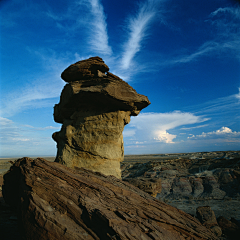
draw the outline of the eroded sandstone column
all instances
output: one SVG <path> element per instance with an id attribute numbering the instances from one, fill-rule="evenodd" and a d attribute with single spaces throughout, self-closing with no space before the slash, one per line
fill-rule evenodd
<path id="1" fill-rule="evenodd" d="M 57 151 L 56 162 L 59 162 L 69 167 L 82 167 L 108 175 L 113 175 L 121 179 L 120 163 L 124 157 L 123 138 L 122 133 L 124 126 L 130 122 L 130 116 L 136 116 L 144 108 L 151 104 L 146 96 L 138 94 L 134 89 L 121 79 L 109 72 L 109 68 L 100 57 L 94 57 L 76 63 L 69 66 L 61 75 L 62 79 L 67 82 L 61 94 L 59 103 L 54 106 L 54 120 L 59 123 L 63 123 L 61 131 L 53 133 L 53 138 L 57 143 Z"/>

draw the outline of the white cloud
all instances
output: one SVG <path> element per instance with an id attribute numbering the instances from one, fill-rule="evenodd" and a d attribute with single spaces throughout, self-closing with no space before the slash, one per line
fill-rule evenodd
<path id="1" fill-rule="evenodd" d="M 59 97 L 62 89 L 65 83 L 60 77 L 61 72 L 69 65 L 71 64 L 71 61 L 66 57 L 63 58 L 55 55 L 57 54 L 53 51 L 49 51 L 49 52 L 41 50 L 38 51 L 28 48 L 28 52 L 32 55 L 37 56 L 43 66 L 39 66 L 41 73 L 36 72 L 34 75 L 27 73 L 19 79 L 23 81 L 27 79 L 26 83 L 17 88 L 13 88 L 11 92 L 2 94 L 5 100 L 1 103 L 0 108 L 0 116 L 10 117 L 26 109 L 32 108 L 30 109 L 53 106 L 57 102 L 53 102 L 53 98 Z"/>
<path id="2" fill-rule="evenodd" d="M 219 14 L 230 14 L 235 18 L 240 19 L 240 7 L 229 7 L 221 8 L 221 7 L 219 8 L 213 12 L 212 11 L 211 16 L 217 16 Z"/>
<path id="3" fill-rule="evenodd" d="M 124 45 L 124 50 L 123 55 L 121 61 L 121 68 L 125 70 L 129 68 L 131 66 L 134 56 L 141 50 L 141 46 L 142 42 L 145 38 L 147 35 L 146 31 L 154 18 L 157 12 L 158 4 L 159 1 L 147 0 L 147 1 L 139 6 L 139 8 L 138 12 L 136 16 L 129 19 L 128 30 L 130 31 L 128 40 Z"/>
<path id="4" fill-rule="evenodd" d="M 14 123 L 13 122 L 13 121 L 9 119 L 1 117 L 0 118 L 0 127 L 3 128 L 1 127 L 6 127 Z"/>
<path id="5" fill-rule="evenodd" d="M 90 51 L 101 54 L 106 55 L 111 55 L 112 51 L 111 47 L 108 42 L 108 37 L 106 17 L 103 7 L 100 0 L 78 0 L 80 1 L 75 1 L 68 4 L 68 7 L 64 13 L 59 16 L 59 14 L 55 14 L 52 10 L 48 10 L 46 13 L 47 16 L 52 19 L 56 23 L 57 27 L 65 32 L 70 32 L 75 35 L 79 36 L 79 34 L 82 34 L 82 38 L 88 39 L 84 45 L 86 49 L 88 44 Z"/>
<path id="6" fill-rule="evenodd" d="M 53 81 L 51 82 L 49 78 L 49 86 L 44 85 L 46 84 L 41 84 L 35 85 L 36 82 L 32 84 L 30 84 L 24 87 L 14 90 L 10 93 L 6 95 L 5 99 L 6 99 L 1 105 L 1 107 L 0 112 L 2 116 L 8 116 L 6 117 L 12 116 L 24 110 L 24 109 L 33 108 L 31 109 L 45 107 L 49 106 L 53 106 L 53 101 L 52 103 L 51 98 L 57 97 L 60 95 L 61 89 L 61 84 L 57 84 L 57 83 Z"/>
<path id="7" fill-rule="evenodd" d="M 207 114 L 211 116 L 221 115 L 224 114 L 226 118 L 228 115 L 229 117 L 233 116 L 234 112 L 238 114 L 240 110 L 240 100 L 239 102 L 240 94 L 240 88 L 238 89 L 239 93 L 224 97 L 215 99 L 204 103 L 199 105 L 193 106 L 195 114 Z"/>
<path id="8" fill-rule="evenodd" d="M 190 127 L 184 127 L 179 130 L 190 130 L 200 128 L 207 127 L 208 125 L 209 124 L 205 124 L 203 125 L 196 126 Z"/>
<path id="9" fill-rule="evenodd" d="M 47 126 L 45 127 L 34 127 L 30 125 L 22 125 L 22 127 L 30 128 L 36 130 L 40 130 L 40 131 L 52 129 L 53 130 L 60 130 L 60 127 Z"/>
<path id="10" fill-rule="evenodd" d="M 103 7 L 99 0 L 88 0 L 88 1 L 90 5 L 90 9 L 93 17 L 92 20 L 90 30 L 92 34 L 91 33 L 90 43 L 93 50 L 94 51 L 101 53 L 101 54 L 110 55 L 112 54 L 112 50 L 108 43 L 108 38 L 107 27 L 106 18 Z"/>
<path id="11" fill-rule="evenodd" d="M 18 128 L 17 128 L 12 120 L 6 118 L 0 117 L 0 139 L 2 139 L 4 144 L 8 139 L 12 139 L 18 137 L 19 137 L 19 133 Z"/>
<path id="12" fill-rule="evenodd" d="M 204 133 L 206 132 L 202 132 L 202 134 L 198 135 L 193 135 L 187 138 L 190 139 L 200 139 L 204 138 L 213 139 L 224 138 L 224 141 L 228 142 L 231 141 L 232 138 L 239 138 L 240 136 L 240 132 L 232 131 L 230 128 L 222 126 L 219 130 L 218 130 L 210 132 Z M 240 140 L 240 139 L 238 140 L 239 142 Z"/>
<path id="13" fill-rule="evenodd" d="M 216 134 L 222 134 L 229 133 L 233 133 L 231 129 L 227 127 L 222 127 L 221 129 L 216 131 Z M 213 131 L 212 133 L 214 133 Z"/>
<path id="14" fill-rule="evenodd" d="M 135 135 L 136 131 L 137 130 L 129 129 L 125 129 L 123 132 L 123 137 L 131 137 Z"/>
<path id="15" fill-rule="evenodd" d="M 31 141 L 31 139 L 23 138 L 12 138 L 12 141 L 15 142 L 24 142 Z"/>
<path id="16" fill-rule="evenodd" d="M 232 54 L 235 57 L 240 60 L 240 57 L 238 53 L 239 51 L 240 40 L 238 39 L 229 39 L 225 41 L 220 41 L 214 40 L 206 42 L 199 47 L 196 51 L 190 54 L 183 55 L 179 56 L 172 60 L 164 62 L 163 64 L 167 65 L 183 63 L 188 63 L 193 61 L 197 61 L 198 59 L 199 58 L 203 56 L 214 55 L 216 56 L 222 53 Z"/>
<path id="17" fill-rule="evenodd" d="M 237 58 L 240 62 L 240 36 L 239 25 L 240 11 L 240 7 L 228 7 L 224 8 L 220 8 L 210 14 L 209 18 L 205 22 L 211 26 L 212 30 L 215 34 L 213 38 L 205 42 L 200 46 L 193 52 L 188 54 L 183 54 L 178 56 L 174 59 L 167 61 L 163 62 L 163 65 L 167 65 L 183 63 L 188 63 L 193 61 L 197 61 L 200 57 L 207 56 L 223 56 L 224 53 L 226 58 L 226 56 L 231 56 Z M 221 15 L 218 19 L 218 17 L 221 13 Z"/>
<path id="18" fill-rule="evenodd" d="M 131 142 L 133 143 L 146 141 L 149 143 L 154 142 L 173 143 L 173 139 L 177 138 L 177 135 L 169 133 L 169 130 L 172 130 L 180 126 L 199 123 L 209 120 L 200 116 L 197 116 L 191 113 L 186 113 L 178 111 L 167 113 L 144 113 L 140 114 L 136 117 L 132 117 L 130 124 L 125 128 L 128 134 L 124 135 L 126 144 Z"/>
<path id="19" fill-rule="evenodd" d="M 235 95 L 236 99 L 239 99 L 240 101 L 240 88 L 238 88 L 239 92 L 239 93 Z"/>
<path id="20" fill-rule="evenodd" d="M 177 135 L 170 134 L 166 131 L 156 131 L 156 135 L 158 136 L 153 139 L 160 142 L 170 143 L 174 143 L 175 142 L 171 141 L 177 137 Z"/>

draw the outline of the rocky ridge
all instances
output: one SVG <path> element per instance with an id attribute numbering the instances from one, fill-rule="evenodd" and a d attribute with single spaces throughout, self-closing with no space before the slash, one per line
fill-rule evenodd
<path id="1" fill-rule="evenodd" d="M 196 239 L 218 239 L 214 233 L 206 228 L 195 218 L 178 209 L 159 201 L 130 184 L 120 180 L 113 176 L 108 176 L 82 168 L 71 169 L 58 163 L 50 162 L 39 158 L 35 160 L 28 158 L 22 158 L 15 162 L 8 172 L 4 176 L 3 195 L 6 202 L 11 206 L 17 210 L 22 235 L 27 240 L 67 239 L 71 240 L 78 239 L 113 239 L 117 240 L 124 239 L 167 239 L 171 240 Z"/>

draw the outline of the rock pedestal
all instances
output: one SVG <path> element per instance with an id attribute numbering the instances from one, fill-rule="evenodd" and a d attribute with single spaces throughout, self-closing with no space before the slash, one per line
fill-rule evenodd
<path id="1" fill-rule="evenodd" d="M 61 76 L 67 83 L 62 91 L 59 103 L 54 106 L 54 120 L 59 123 L 63 124 L 60 132 L 53 133 L 53 138 L 57 143 L 57 156 L 55 161 L 63 164 L 69 167 L 82 167 L 108 175 L 113 175 L 121 179 L 120 163 L 123 159 L 124 155 L 123 138 L 122 133 L 124 126 L 130 122 L 130 116 L 136 116 L 143 108 L 147 107 L 150 103 L 147 97 L 139 94 L 130 86 L 118 77 L 108 71 L 109 69 L 100 57 L 95 57 L 75 63 L 71 65 L 63 72 Z"/>

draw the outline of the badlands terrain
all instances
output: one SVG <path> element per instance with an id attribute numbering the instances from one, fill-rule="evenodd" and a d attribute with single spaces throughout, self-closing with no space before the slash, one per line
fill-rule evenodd
<path id="1" fill-rule="evenodd" d="M 157 199 L 161 200 L 186 212 L 195 215 L 197 206 L 210 206 L 217 216 L 223 216 L 228 219 L 233 218 L 240 220 L 240 151 L 219 151 L 217 152 L 199 152 L 193 153 L 171 154 L 134 155 L 125 156 L 124 162 L 122 164 L 122 176 L 124 180 L 132 179 L 139 179 L 148 180 L 156 182 L 157 179 L 161 179 L 161 190 L 153 189 L 152 195 L 155 195 Z"/>
<path id="2" fill-rule="evenodd" d="M 194 215 L 197 207 L 206 205 L 211 206 L 217 216 L 223 216 L 229 219 L 233 217 L 240 220 L 240 151 L 219 151 L 217 152 L 201 152 L 189 153 L 167 154 L 135 155 L 126 155 L 121 165 L 123 180 L 136 179 L 141 179 L 144 181 L 151 180 L 156 182 L 157 179 L 161 179 L 159 188 L 156 184 L 156 189 L 153 190 L 153 194 L 157 199 L 161 200 L 186 212 Z M 12 164 L 12 162 L 19 158 L 0 158 L 0 175 L 6 173 Z M 44 159 L 53 162 L 56 157 L 44 157 Z M 154 183 L 152 187 L 154 188 Z"/>
<path id="3" fill-rule="evenodd" d="M 215 213 L 216 217 L 222 216 L 229 220 L 233 218 L 240 221 L 240 151 L 220 151 L 218 152 L 204 152 L 190 153 L 168 154 L 134 155 L 126 155 L 123 162 L 121 163 L 122 179 L 136 186 L 160 200 L 180 209 L 196 217 L 196 208 L 202 206 L 210 206 Z M 5 239 L 20 239 L 17 227 L 17 217 L 5 203 L 0 193 L 0 227 L 1 231 L 5 232 L 4 236 L 9 236 Z M 3 184 L 2 176 L 6 173 L 13 163 L 17 158 L 6 158 L 0 160 L 0 185 Z M 56 157 L 43 157 L 52 163 Z"/>

